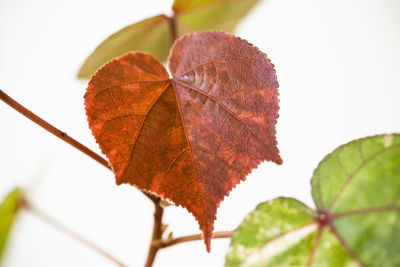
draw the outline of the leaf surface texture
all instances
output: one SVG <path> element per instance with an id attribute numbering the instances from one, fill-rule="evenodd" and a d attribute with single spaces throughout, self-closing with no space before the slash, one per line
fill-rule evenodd
<path id="1" fill-rule="evenodd" d="M 102 151 L 109 159 L 116 176 L 117 184 L 128 183 L 168 199 L 184 207 L 193 214 L 202 229 L 208 251 L 218 205 L 240 181 L 245 179 L 246 175 L 262 161 L 267 160 L 280 164 L 282 161 L 276 146 L 275 127 L 279 106 L 276 76 L 273 66 L 264 54 L 244 40 L 222 32 L 205 32 L 187 35 L 178 40 L 172 49 L 169 58 L 169 67 L 173 76 L 170 79 L 162 64 L 150 55 L 141 53 L 130 53 L 108 63 L 95 74 L 89 83 L 85 97 L 85 102 L 89 125 Z"/>

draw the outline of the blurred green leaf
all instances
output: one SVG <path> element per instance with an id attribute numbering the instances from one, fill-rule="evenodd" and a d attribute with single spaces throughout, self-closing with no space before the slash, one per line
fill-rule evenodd
<path id="1" fill-rule="evenodd" d="M 167 58 L 169 50 L 172 45 L 170 19 L 164 15 L 160 15 L 139 22 L 126 27 L 109 37 L 99 45 L 91 55 L 85 61 L 78 74 L 78 78 L 88 79 L 97 69 L 110 60 L 131 51 L 140 51 L 148 53 L 158 58 L 161 62 L 165 62 Z M 227 32 L 233 32 L 237 24 L 259 0 L 175 0 L 173 7 L 174 11 L 178 37 L 190 32 L 209 30 L 219 30 Z"/>
<path id="2" fill-rule="evenodd" d="M 211 30 L 218 30 L 233 33 L 234 30 L 239 21 L 248 13 L 251 8 L 259 2 L 259 0 L 196 0 L 190 1 L 186 0 L 175 0 L 173 7 L 173 9 L 177 15 L 177 23 L 179 36 L 180 36 L 189 32 Z"/>
<path id="3" fill-rule="evenodd" d="M 261 204 L 250 214 L 233 234 L 230 251 L 227 256 L 226 266 L 366 266 L 381 267 L 400 266 L 400 135 L 394 134 L 370 137 L 356 140 L 340 147 L 323 159 L 315 171 L 311 182 L 313 198 L 318 209 L 310 222 L 310 215 L 314 212 L 294 199 L 278 199 Z"/>
<path id="4" fill-rule="evenodd" d="M 0 205 L 0 260 L 2 258 L 9 233 L 11 228 L 13 224 L 14 219 L 19 207 L 21 196 L 21 191 L 18 187 L 8 194 Z"/>
<path id="5" fill-rule="evenodd" d="M 97 69 L 110 60 L 130 51 L 140 51 L 148 53 L 156 57 L 162 61 L 165 61 L 167 57 L 171 43 L 172 43 L 170 35 L 168 18 L 164 15 L 160 15 L 144 20 L 126 27 L 115 33 L 102 42 L 86 60 L 82 66 L 78 74 L 78 78 L 89 78 Z"/>

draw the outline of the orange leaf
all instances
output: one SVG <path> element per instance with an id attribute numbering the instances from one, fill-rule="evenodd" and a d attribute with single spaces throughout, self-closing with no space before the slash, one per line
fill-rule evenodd
<path id="1" fill-rule="evenodd" d="M 85 97 L 85 104 L 90 127 L 101 149 L 107 156 L 115 173 L 117 184 L 128 183 L 173 201 L 177 205 L 181 205 L 194 215 L 201 228 L 208 252 L 217 208 L 224 197 L 254 168 L 262 161 L 269 160 L 279 164 L 283 163 L 276 146 L 275 126 L 278 115 L 278 85 L 273 65 L 264 54 L 244 40 L 222 32 L 202 32 L 184 36 L 177 41 L 170 52 L 169 65 L 173 78 L 170 79 L 163 65 L 150 55 L 142 53 L 129 53 L 110 62 L 97 71 L 89 83 Z"/>

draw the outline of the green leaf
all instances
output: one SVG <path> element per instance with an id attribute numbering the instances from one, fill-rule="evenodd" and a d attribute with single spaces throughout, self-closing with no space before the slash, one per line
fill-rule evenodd
<path id="1" fill-rule="evenodd" d="M 315 171 L 311 182 L 313 198 L 318 208 L 310 222 L 310 216 L 313 212 L 295 199 L 278 199 L 261 204 L 250 214 L 232 235 L 231 248 L 226 260 L 226 266 L 373 266 L 400 266 L 400 135 L 394 134 L 370 137 L 356 140 L 340 147 L 323 159 Z M 293 217 L 293 205 L 305 207 Z M 275 231 L 278 235 L 270 235 Z"/>
<path id="2" fill-rule="evenodd" d="M 82 66 L 78 74 L 78 78 L 88 78 L 100 67 L 105 63 L 114 58 L 124 54 L 130 51 L 142 51 L 153 55 L 162 61 L 166 60 L 172 40 L 171 39 L 168 18 L 164 15 L 158 15 L 131 25 L 126 27 L 115 33 L 102 42 L 86 60 Z"/>
<path id="3" fill-rule="evenodd" d="M 247 217 L 235 232 L 232 237 L 230 253 L 227 256 L 226 266 L 241 266 L 241 264 L 247 266 L 258 266 L 263 263 L 264 258 L 278 263 L 284 260 L 271 253 L 275 249 L 282 251 L 286 248 L 292 248 L 291 253 L 297 253 L 310 250 L 310 244 L 309 240 L 316 228 L 314 224 L 315 213 L 309 208 L 297 200 L 289 198 L 279 198 L 261 204 L 251 213 Z M 296 241 L 303 240 L 304 242 L 295 247 L 292 247 L 293 239 Z M 280 266 L 275 264 L 270 266 Z"/>
<path id="4" fill-rule="evenodd" d="M 131 25 L 126 27 L 109 37 L 99 45 L 91 55 L 85 61 L 78 74 L 78 78 L 88 79 L 97 69 L 110 60 L 131 51 L 139 51 L 148 53 L 158 58 L 161 62 L 165 62 L 167 58 L 169 50 L 172 44 L 171 23 L 171 19 L 164 15 L 159 15 Z M 238 22 L 260 0 L 176 0 L 173 6 L 178 37 L 190 32 L 209 30 L 219 30 L 227 32 L 233 32 Z"/>
<path id="5" fill-rule="evenodd" d="M 233 33 L 234 30 L 239 21 L 248 13 L 251 8 L 259 2 L 259 0 L 196 0 L 190 1 L 186 0 L 175 0 L 173 7 L 173 9 L 177 15 L 177 23 L 179 36 L 189 32 L 209 30 L 218 30 Z"/>
<path id="6" fill-rule="evenodd" d="M 21 198 L 21 191 L 18 187 L 8 194 L 0 205 L 0 261 L 5 250 L 5 246 L 7 241 L 8 235 L 13 224 L 14 219 L 19 207 L 19 205 Z"/>

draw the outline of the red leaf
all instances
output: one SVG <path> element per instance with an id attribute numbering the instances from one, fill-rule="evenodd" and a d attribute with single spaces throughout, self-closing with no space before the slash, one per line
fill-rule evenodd
<path id="1" fill-rule="evenodd" d="M 217 208 L 224 197 L 254 168 L 262 161 L 267 160 L 282 164 L 276 144 L 275 133 L 275 126 L 278 115 L 278 84 L 273 66 L 265 55 L 247 42 L 231 35 L 220 32 L 205 32 L 186 35 L 177 41 L 170 52 L 169 65 L 173 78 L 169 79 L 167 72 L 162 65 L 152 56 L 141 53 L 129 53 L 106 64 L 94 75 L 89 83 L 85 97 L 85 104 L 90 127 L 103 152 L 109 159 L 116 176 L 117 184 L 128 183 L 168 199 L 184 207 L 193 214 L 202 229 L 205 242 L 208 252 Z"/>

